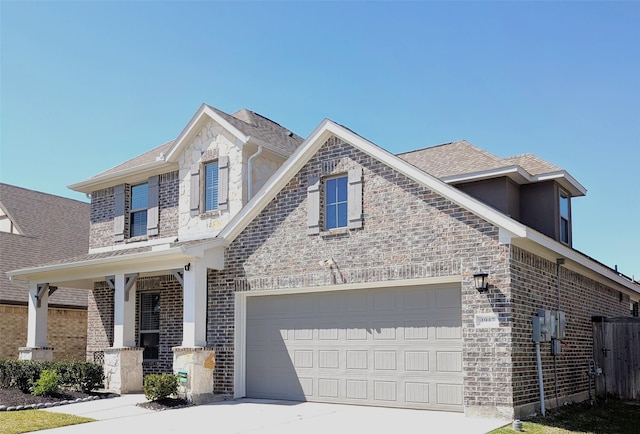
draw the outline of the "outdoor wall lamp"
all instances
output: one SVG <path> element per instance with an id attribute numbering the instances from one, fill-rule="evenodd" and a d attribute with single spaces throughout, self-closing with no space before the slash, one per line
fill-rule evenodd
<path id="1" fill-rule="evenodd" d="M 479 293 L 483 293 L 488 291 L 488 273 L 480 272 L 478 272 L 473 275 L 476 289 Z"/>

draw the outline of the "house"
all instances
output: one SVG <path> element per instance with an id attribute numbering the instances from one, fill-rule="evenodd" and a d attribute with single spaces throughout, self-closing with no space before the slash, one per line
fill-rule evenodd
<path id="1" fill-rule="evenodd" d="M 60 260 L 87 252 L 89 233 L 89 204 L 74 200 L 6 184 L 0 182 L 0 336 L 0 358 L 13 359 L 18 358 L 18 348 L 24 346 L 27 339 L 28 307 L 28 293 L 18 279 L 11 281 L 5 273 L 10 270 Z M 54 360 L 85 360 L 87 325 L 87 290 L 48 287 L 50 298 L 43 332 L 48 335 L 48 345 L 55 348 Z"/>
<path id="2" fill-rule="evenodd" d="M 304 400 L 465 412 L 467 416 L 516 417 L 533 412 L 553 397 L 555 403 L 588 398 L 587 365 L 593 357 L 591 316 L 630 316 L 640 297 L 640 284 L 572 248 L 571 200 L 586 194 L 586 189 L 567 172 L 530 154 L 500 159 L 464 141 L 394 155 L 335 122 L 324 120 L 304 141 L 281 126 L 245 109 L 231 116 L 204 104 L 174 141 L 70 188 L 92 194 L 90 253 L 74 261 L 15 270 L 8 274 L 29 280 L 32 295 L 43 282 L 89 288 L 88 358 L 103 354 L 108 386 L 124 393 L 139 389 L 145 372 L 174 372 L 180 375 L 182 391 L 195 402 L 206 401 L 212 393 L 261 398 Z M 47 342 L 36 335 L 27 345 L 34 353 Z M 543 376 L 543 394 L 539 395 L 538 374 Z"/>

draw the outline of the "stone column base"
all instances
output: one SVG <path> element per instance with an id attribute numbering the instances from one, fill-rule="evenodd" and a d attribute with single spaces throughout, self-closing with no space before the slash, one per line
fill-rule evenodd
<path id="1" fill-rule="evenodd" d="M 179 378 L 178 396 L 195 404 L 201 404 L 210 402 L 213 397 L 213 390 L 214 384 L 213 377 L 213 373 L 215 366 L 215 352 L 213 348 L 201 347 L 187 348 L 189 347 L 174 347 L 173 367 L 173 371 Z"/>
<path id="2" fill-rule="evenodd" d="M 143 359 L 143 348 L 124 347 L 126 348 L 108 348 L 104 350 L 104 363 L 105 389 L 121 394 L 138 393 L 143 393 L 143 369 L 142 365 Z"/>
<path id="3" fill-rule="evenodd" d="M 20 347 L 18 360 L 32 360 L 53 361 L 53 347 Z"/>

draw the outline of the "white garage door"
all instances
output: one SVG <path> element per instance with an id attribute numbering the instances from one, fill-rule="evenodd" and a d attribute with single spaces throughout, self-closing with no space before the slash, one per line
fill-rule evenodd
<path id="1" fill-rule="evenodd" d="M 247 397 L 324 402 L 330 402 L 457 411 L 463 411 L 461 299 L 460 286 L 395 288 L 323 292 L 289 295 L 257 296 L 247 298 L 246 367 L 246 393 Z"/>

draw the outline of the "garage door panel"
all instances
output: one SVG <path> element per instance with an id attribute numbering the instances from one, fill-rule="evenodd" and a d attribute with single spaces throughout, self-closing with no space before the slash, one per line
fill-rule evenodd
<path id="1" fill-rule="evenodd" d="M 332 402 L 462 411 L 462 355 L 461 308 L 452 306 L 460 297 L 460 288 L 402 288 L 252 297 L 247 298 L 247 319 L 247 396 L 251 397 Z M 298 306 L 306 312 L 282 312 L 279 306 Z M 271 312 L 281 312 L 275 317 L 270 317 Z"/>

